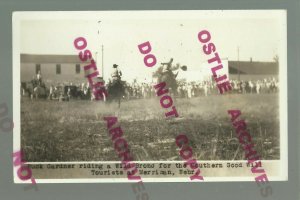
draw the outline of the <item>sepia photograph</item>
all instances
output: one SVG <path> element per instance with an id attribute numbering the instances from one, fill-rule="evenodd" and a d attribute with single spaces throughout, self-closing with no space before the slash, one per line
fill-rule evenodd
<path id="1" fill-rule="evenodd" d="M 198 167 L 197 175 L 201 174 L 203 181 L 255 181 L 251 167 L 259 166 L 264 169 L 270 180 L 287 180 L 287 85 L 286 12 L 282 10 L 242 10 L 210 11 L 198 10 L 196 11 L 103 11 L 81 12 L 15 12 L 13 16 L 13 53 L 14 151 L 21 151 L 23 160 L 31 167 L 33 175 L 37 181 L 70 182 L 106 182 L 115 181 L 126 182 L 126 164 L 134 162 L 138 174 L 147 181 L 191 181 L 192 170 Z"/>

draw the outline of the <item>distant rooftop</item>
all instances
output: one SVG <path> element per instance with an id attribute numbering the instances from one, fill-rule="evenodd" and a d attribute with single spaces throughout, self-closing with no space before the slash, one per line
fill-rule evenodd
<path id="1" fill-rule="evenodd" d="M 240 70 L 240 74 L 256 74 L 260 75 L 267 74 L 278 74 L 279 72 L 279 66 L 277 62 L 270 62 L 244 61 L 229 61 L 228 63 L 229 69 L 229 73 L 232 74 L 238 74 Z"/>
<path id="2" fill-rule="evenodd" d="M 278 74 L 279 72 L 279 67 L 277 62 L 270 62 L 248 61 L 228 61 L 229 69 L 229 73 L 232 74 L 238 74 L 240 71 L 240 74 L 257 74 L 261 75 L 268 74 Z M 20 59 L 21 59 L 21 63 L 33 63 L 37 64 L 46 63 L 52 63 L 56 64 L 67 63 L 89 63 L 88 61 L 84 62 L 80 60 L 78 55 L 48 55 L 28 54 L 21 54 Z"/>
<path id="3" fill-rule="evenodd" d="M 87 62 L 88 61 L 84 62 L 80 60 L 78 55 L 46 55 L 28 54 L 21 54 L 20 59 L 21 63 L 34 63 L 38 64 L 43 63 L 80 63 L 89 63 Z"/>

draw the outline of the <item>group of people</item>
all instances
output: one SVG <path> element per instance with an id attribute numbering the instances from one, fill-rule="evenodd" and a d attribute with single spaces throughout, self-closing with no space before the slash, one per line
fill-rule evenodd
<path id="1" fill-rule="evenodd" d="M 42 76 L 39 70 L 35 77 L 31 81 L 32 86 L 40 86 L 46 88 L 45 85 L 46 82 L 48 93 L 48 99 L 69 99 L 75 98 L 86 99 L 93 99 L 93 95 L 90 88 L 91 88 L 88 82 L 84 83 L 80 83 L 74 84 L 71 82 L 58 83 L 56 84 L 50 83 L 46 80 L 42 80 Z M 118 69 L 118 65 L 114 64 L 113 67 L 113 71 L 109 80 L 105 85 L 106 89 L 115 84 L 122 84 L 122 86 L 125 90 L 123 99 L 124 98 L 128 100 L 131 99 L 153 98 L 155 95 L 155 91 L 153 87 L 154 83 L 138 83 L 137 80 L 133 80 L 130 84 L 129 82 L 121 81 L 122 73 L 120 69 Z M 278 92 L 279 88 L 279 84 L 278 80 L 273 77 L 265 78 L 261 80 L 250 81 L 238 80 L 230 80 L 231 85 L 232 89 L 231 93 L 242 94 L 253 94 L 270 93 L 274 93 Z M 189 82 L 182 80 L 177 80 L 177 91 L 173 91 L 173 94 L 180 98 L 190 98 L 202 96 L 207 96 L 215 94 L 218 94 L 216 83 L 213 81 L 197 81 Z M 169 63 L 163 63 L 162 62 L 163 66 L 167 66 L 167 68 L 162 68 L 163 73 L 168 73 L 168 66 L 171 66 L 172 58 Z"/>
<path id="2" fill-rule="evenodd" d="M 270 93 L 274 93 L 278 92 L 279 88 L 279 82 L 274 78 L 270 78 L 261 80 L 254 81 L 250 81 L 252 80 L 246 81 L 232 80 L 230 81 L 232 88 L 231 93 L 240 94 L 253 94 Z M 202 96 L 207 96 L 211 95 L 218 94 L 217 86 L 214 81 L 204 81 L 194 82 L 178 81 L 178 85 L 176 95 L 180 98 L 190 98 Z M 155 96 L 155 91 L 153 87 L 153 83 L 138 83 L 135 81 L 131 84 L 127 84 L 126 88 L 127 87 L 132 98 L 151 98 Z"/>
<path id="3" fill-rule="evenodd" d="M 230 80 L 230 83 L 232 87 L 231 93 L 240 94 L 252 94 L 271 93 L 275 93 L 279 91 L 279 81 L 274 78 L 266 78 L 262 80 L 251 81 L 253 80 L 246 81 L 240 80 Z M 201 96 L 207 96 L 215 94 L 218 94 L 218 92 L 216 84 L 214 81 L 202 81 L 200 82 L 180 82 L 177 91 L 178 96 L 182 98 L 189 98 Z"/>
<path id="4" fill-rule="evenodd" d="M 231 93 L 240 94 L 260 94 L 275 93 L 279 91 L 279 82 L 274 78 L 270 78 L 261 80 L 253 81 L 246 81 L 232 80 L 230 81 L 232 88 Z M 176 95 L 180 98 L 190 98 L 204 96 L 208 96 L 218 94 L 218 91 L 216 87 L 216 84 L 212 81 L 191 82 L 179 81 Z M 80 97 L 83 99 L 90 99 L 91 95 L 89 83 L 75 84 L 68 82 L 55 85 L 50 85 L 49 99 L 53 99 L 57 98 L 63 94 L 66 94 L 68 98 Z M 155 97 L 155 91 L 153 87 L 154 83 L 140 83 L 135 80 L 131 83 L 125 83 L 124 88 L 125 86 L 126 94 L 124 98 L 128 100 L 131 99 L 144 99 L 151 98 Z"/>

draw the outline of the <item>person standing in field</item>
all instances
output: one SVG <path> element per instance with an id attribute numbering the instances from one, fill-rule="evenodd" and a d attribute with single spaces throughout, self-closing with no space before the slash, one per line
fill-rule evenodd
<path id="1" fill-rule="evenodd" d="M 206 81 L 204 84 L 204 92 L 205 96 L 208 96 L 208 83 Z"/>
<path id="2" fill-rule="evenodd" d="M 188 98 L 192 98 L 192 87 L 191 83 L 188 83 L 187 90 L 187 96 Z"/>
<path id="3" fill-rule="evenodd" d="M 256 93 L 259 94 L 260 94 L 260 87 L 261 89 L 260 81 L 257 81 L 256 86 Z"/>
<path id="4" fill-rule="evenodd" d="M 251 80 L 249 81 L 250 93 L 252 94 L 254 86 L 254 85 Z"/>
<path id="5" fill-rule="evenodd" d="M 242 88 L 242 94 L 246 94 L 246 82 L 244 81 L 243 80 L 241 84 Z"/>
<path id="6" fill-rule="evenodd" d="M 49 94 L 48 99 L 52 100 L 53 95 L 53 91 L 54 89 L 52 84 L 49 89 Z"/>
<path id="7" fill-rule="evenodd" d="M 67 92 L 68 99 L 72 98 L 71 97 L 71 89 L 72 88 L 68 87 Z"/>

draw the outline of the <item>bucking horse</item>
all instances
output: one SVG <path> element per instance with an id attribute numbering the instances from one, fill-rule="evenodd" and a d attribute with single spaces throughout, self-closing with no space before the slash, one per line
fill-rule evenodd
<path id="1" fill-rule="evenodd" d="M 108 94 L 107 101 L 108 102 L 110 102 L 117 101 L 119 109 L 121 105 L 121 100 L 125 95 L 125 81 L 117 80 L 114 81 L 108 84 L 107 89 Z"/>
<path id="2" fill-rule="evenodd" d="M 179 72 L 178 70 L 180 69 L 184 71 L 188 70 L 187 69 L 187 66 L 178 64 L 175 66 L 171 66 L 173 59 L 171 59 L 169 63 L 161 63 L 161 65 L 158 69 L 153 75 L 154 78 L 157 78 L 158 82 L 158 83 L 165 82 L 168 89 L 169 89 L 170 93 L 174 95 L 175 96 L 177 95 L 177 91 L 178 85 L 176 78 L 177 78 Z M 174 71 L 178 71 L 176 73 L 172 72 Z M 167 66 L 168 65 L 170 66 Z"/>

